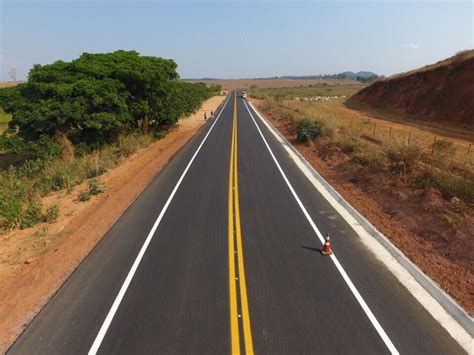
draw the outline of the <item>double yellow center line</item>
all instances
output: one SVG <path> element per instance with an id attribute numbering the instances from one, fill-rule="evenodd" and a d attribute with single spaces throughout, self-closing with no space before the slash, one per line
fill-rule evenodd
<path id="1" fill-rule="evenodd" d="M 243 332 L 243 346 L 246 354 L 254 354 L 248 305 L 244 266 L 240 219 L 238 184 L 237 157 L 237 99 L 234 93 L 234 107 L 231 151 L 230 160 L 229 187 L 229 196 L 228 215 L 229 221 L 228 226 L 229 250 L 228 248 L 229 271 L 230 311 L 231 344 L 232 354 L 240 354 L 241 350 L 241 336 Z"/>

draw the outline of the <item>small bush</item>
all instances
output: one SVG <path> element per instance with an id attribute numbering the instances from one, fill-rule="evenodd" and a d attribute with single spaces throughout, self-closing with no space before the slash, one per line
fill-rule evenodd
<path id="1" fill-rule="evenodd" d="M 376 172 L 377 171 L 384 171 L 386 168 L 386 164 L 383 157 L 380 153 L 369 150 L 366 150 L 355 153 L 352 158 L 352 161 L 360 165 L 368 167 L 372 171 Z"/>
<path id="2" fill-rule="evenodd" d="M 432 152 L 435 157 L 440 160 L 444 160 L 450 155 L 455 153 L 455 149 L 452 141 L 450 141 L 442 139 L 438 139 L 433 143 L 432 148 Z"/>
<path id="3" fill-rule="evenodd" d="M 94 154 L 83 157 L 80 163 L 79 169 L 81 170 L 81 175 L 86 179 L 93 178 L 99 176 L 103 174 L 108 170 L 106 166 L 114 165 L 114 162 L 107 161 L 103 156 L 99 156 L 99 154 Z"/>
<path id="4" fill-rule="evenodd" d="M 134 136 L 130 135 L 131 136 L 123 136 L 119 138 L 118 143 L 119 153 L 125 157 L 127 157 L 134 153 L 138 148 L 137 140 Z"/>
<path id="5" fill-rule="evenodd" d="M 157 140 L 163 139 L 166 135 L 166 133 L 167 132 L 159 130 L 161 131 L 156 131 L 153 133 L 153 137 Z"/>
<path id="6" fill-rule="evenodd" d="M 317 138 L 318 134 L 319 136 L 320 129 L 319 125 L 312 121 L 306 119 L 298 122 L 297 127 L 297 140 L 303 143 L 308 143 L 312 141 Z"/>
<path id="7" fill-rule="evenodd" d="M 83 191 L 81 191 L 78 196 L 79 201 L 83 202 L 86 201 L 90 200 L 90 196 L 91 196 L 90 192 L 87 190 Z"/>
<path id="8" fill-rule="evenodd" d="M 82 142 L 75 147 L 74 152 L 74 153 L 76 157 L 81 157 L 87 154 L 90 154 L 91 152 L 91 151 L 90 147 L 86 144 Z"/>
<path id="9" fill-rule="evenodd" d="M 55 222 L 57 219 L 59 215 L 59 207 L 56 203 L 48 208 L 44 216 L 44 222 L 51 223 Z"/>
<path id="10" fill-rule="evenodd" d="M 41 203 L 38 201 L 33 201 L 28 205 L 26 209 L 22 214 L 20 222 L 20 228 L 23 229 L 31 227 L 37 224 L 43 220 L 42 210 Z"/>
<path id="11" fill-rule="evenodd" d="M 474 180 L 470 177 L 464 177 L 448 171 L 438 169 L 433 167 L 426 172 L 421 178 L 422 187 L 432 187 L 438 189 L 446 200 L 456 201 L 459 199 L 467 203 L 474 203 Z"/>
<path id="12" fill-rule="evenodd" d="M 22 213 L 22 200 L 18 199 L 3 200 L 3 197 L 1 197 L 0 202 L 0 228 L 10 229 L 14 228 L 20 225 Z"/>
<path id="13" fill-rule="evenodd" d="M 148 145 L 153 141 L 153 137 L 149 135 L 130 134 L 130 135 L 123 136 L 119 137 L 117 145 L 118 151 L 121 156 L 126 157 L 131 155 L 139 149 Z"/>
<path id="14" fill-rule="evenodd" d="M 433 144 L 433 151 L 436 153 L 442 152 L 448 150 L 453 146 L 453 142 L 442 139 L 437 139 Z"/>
<path id="15" fill-rule="evenodd" d="M 324 137 L 334 138 L 336 131 L 336 129 L 332 126 L 327 124 L 319 123 L 320 125 L 320 135 Z"/>
<path id="16" fill-rule="evenodd" d="M 345 154 L 350 154 L 362 151 L 366 148 L 366 144 L 363 144 L 360 139 L 357 138 L 353 136 L 347 136 L 343 135 L 338 138 L 336 142 L 335 142 L 337 146 L 341 148 L 342 152 L 347 153 Z"/>
<path id="17" fill-rule="evenodd" d="M 385 146 L 385 153 L 390 163 L 392 171 L 400 172 L 405 173 L 410 172 L 417 163 L 419 163 L 423 155 L 421 147 L 418 143 L 409 144 L 402 142 L 393 142 Z"/>
<path id="18" fill-rule="evenodd" d="M 105 188 L 102 182 L 100 182 L 97 178 L 96 180 L 95 178 L 91 180 L 89 184 L 89 193 L 92 195 L 97 195 L 103 193 L 105 190 Z"/>

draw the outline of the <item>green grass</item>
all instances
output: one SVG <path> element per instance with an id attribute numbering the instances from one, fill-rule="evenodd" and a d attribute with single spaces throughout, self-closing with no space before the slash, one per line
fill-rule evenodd
<path id="1" fill-rule="evenodd" d="M 2 108 L 0 108 L 0 133 L 3 132 L 4 129 L 7 128 L 8 123 L 11 119 L 11 115 L 4 112 Z"/>
<path id="2" fill-rule="evenodd" d="M 65 189 L 70 192 L 76 186 L 89 179 L 89 196 L 78 197 L 82 201 L 93 195 L 97 195 L 104 191 L 104 186 L 96 178 L 115 166 L 138 149 L 147 146 L 155 139 L 148 135 L 129 135 L 120 138 L 117 143 L 107 146 L 100 150 L 72 159 L 61 159 L 28 161 L 18 166 L 10 166 L 0 171 L 0 228 L 8 229 L 15 228 L 27 228 L 41 222 L 53 222 L 59 214 L 59 207 L 51 207 L 45 211 L 42 204 L 41 198 L 51 192 Z"/>

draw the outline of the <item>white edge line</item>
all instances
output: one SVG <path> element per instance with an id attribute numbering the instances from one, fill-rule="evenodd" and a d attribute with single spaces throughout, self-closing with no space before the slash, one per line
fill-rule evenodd
<path id="1" fill-rule="evenodd" d="M 174 188 L 160 213 L 148 235 L 137 256 L 110 309 L 88 353 L 90 355 L 95 355 L 99 348 L 115 315 L 126 292 L 143 257 L 154 235 L 156 230 L 181 183 L 190 167 L 218 120 L 229 100 L 231 95 L 229 95 L 224 105 L 206 135 L 190 160 Z"/>
<path id="2" fill-rule="evenodd" d="M 361 239 L 364 245 L 370 250 L 373 255 L 385 265 L 398 280 L 422 305 L 441 326 L 466 350 L 468 354 L 474 354 L 474 342 L 473 338 L 445 309 L 393 255 L 359 223 L 345 207 L 339 203 L 336 199 L 321 182 L 316 179 L 307 166 L 303 164 L 303 161 L 310 166 L 302 156 L 298 156 L 284 141 L 278 132 L 258 111 L 249 101 L 249 104 L 260 119 L 269 130 L 275 138 L 279 141 L 295 163 L 315 187 L 330 204 L 347 222 Z M 387 240 L 400 255 L 404 257 L 400 251 Z M 320 176 L 316 171 L 313 172 Z M 319 177 L 324 181 L 323 177 Z"/>
<path id="3" fill-rule="evenodd" d="M 356 299 L 383 341 L 391 353 L 392 354 L 399 354 L 398 350 L 397 350 L 364 300 L 353 283 L 336 257 L 334 253 L 330 257 L 333 262 Z M 260 128 L 256 122 L 245 100 L 244 103 L 257 129 L 265 144 L 277 167 L 290 190 L 312 228 L 318 237 L 322 244 L 324 244 L 324 238 L 296 193 L 273 153 L 264 136 Z"/>

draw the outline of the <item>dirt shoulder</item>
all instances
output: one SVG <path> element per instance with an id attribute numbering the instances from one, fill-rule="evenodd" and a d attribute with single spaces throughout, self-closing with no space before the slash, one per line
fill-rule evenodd
<path id="1" fill-rule="evenodd" d="M 182 120 L 162 139 L 139 151 L 115 168 L 102 175 L 100 179 L 106 186 L 106 192 L 85 202 L 79 202 L 77 198 L 79 191 L 84 190 L 87 183 L 78 186 L 71 192 L 61 191 L 48 195 L 44 200 L 44 205 L 59 204 L 61 213 L 59 217 L 53 224 L 42 224 L 23 230 L 14 230 L 0 235 L 0 352 L 5 351 L 23 329 L 106 233 L 171 158 L 182 148 L 204 123 L 203 116 L 205 112 L 215 111 L 226 97 L 218 96 L 207 100 L 196 114 Z"/>
<path id="2" fill-rule="evenodd" d="M 433 189 L 427 190 L 416 188 L 381 172 L 375 173 L 349 162 L 350 158 L 340 150 L 336 150 L 323 140 L 317 140 L 315 144 L 309 146 L 298 142 L 294 131 L 288 121 L 272 114 L 265 114 L 270 121 L 323 177 L 355 208 L 364 216 L 411 260 L 458 302 L 469 314 L 474 315 L 474 239 L 474 214 L 470 207 L 460 213 L 454 213 L 456 208 L 452 202 L 444 200 L 439 192 Z M 252 100 L 258 107 L 261 102 Z"/>

